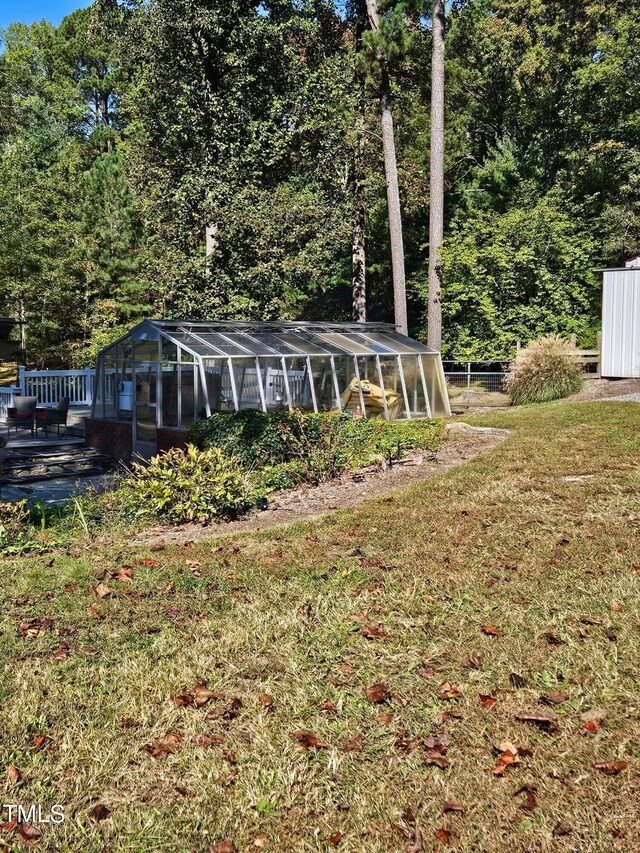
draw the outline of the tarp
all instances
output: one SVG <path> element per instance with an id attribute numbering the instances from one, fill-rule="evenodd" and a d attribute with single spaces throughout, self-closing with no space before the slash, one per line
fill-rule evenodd
<path id="1" fill-rule="evenodd" d="M 403 403 L 401 395 L 393 391 L 385 389 L 384 394 L 381 387 L 366 380 L 359 381 L 355 376 L 341 396 L 342 408 L 354 413 L 361 407 L 359 387 L 362 391 L 362 395 L 365 406 L 366 417 L 385 419 L 384 399 L 385 397 L 390 420 L 398 419 L 403 407 Z"/>

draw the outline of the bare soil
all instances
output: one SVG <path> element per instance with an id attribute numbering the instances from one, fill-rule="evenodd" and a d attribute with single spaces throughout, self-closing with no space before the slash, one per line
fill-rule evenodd
<path id="1" fill-rule="evenodd" d="M 131 544 L 137 546 L 180 544 L 248 532 L 256 532 L 296 521 L 314 519 L 328 512 L 350 508 L 362 502 L 388 493 L 400 487 L 410 485 L 462 464 L 501 443 L 509 434 L 509 430 L 474 427 L 461 423 L 449 424 L 450 438 L 436 454 L 425 454 L 420 462 L 419 456 L 398 462 L 384 469 L 369 469 L 315 486 L 306 486 L 272 493 L 269 497 L 268 509 L 261 511 L 255 510 L 238 520 L 214 523 L 208 526 L 189 524 L 174 526 L 164 525 L 146 528 Z"/>
<path id="2" fill-rule="evenodd" d="M 576 394 L 566 399 L 566 402 L 580 402 L 617 397 L 623 395 L 640 393 L 640 379 L 586 379 L 582 390 Z"/>

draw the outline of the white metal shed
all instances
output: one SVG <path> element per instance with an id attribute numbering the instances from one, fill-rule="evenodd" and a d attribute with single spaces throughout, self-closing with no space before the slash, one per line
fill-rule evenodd
<path id="1" fill-rule="evenodd" d="M 603 270 L 602 331 L 601 373 L 602 377 L 631 378 L 640 378 L 640 256 L 627 262 L 625 267 Z"/>

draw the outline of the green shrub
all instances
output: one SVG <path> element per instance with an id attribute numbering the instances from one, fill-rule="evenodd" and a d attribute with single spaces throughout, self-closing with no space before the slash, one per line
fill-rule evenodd
<path id="1" fill-rule="evenodd" d="M 379 420 L 355 419 L 348 413 L 305 413 L 299 410 L 276 413 L 264 413 L 251 410 L 238 413 L 218 413 L 192 427 L 188 436 L 201 448 L 217 447 L 232 453 L 250 469 L 253 489 L 267 492 L 305 482 L 317 483 L 338 476 L 343 471 L 366 466 L 381 460 L 392 461 L 418 449 L 437 450 L 444 441 L 444 422 L 424 419 L 389 422 Z"/>
<path id="2" fill-rule="evenodd" d="M 232 452 L 241 464 L 247 468 L 285 461 L 289 458 L 287 445 L 280 432 L 279 425 L 289 419 L 290 412 L 269 413 L 253 410 L 247 410 L 236 413 L 218 412 L 204 420 L 188 426 L 188 440 L 202 450 L 212 447 L 225 448 Z"/>
<path id="3" fill-rule="evenodd" d="M 160 517 L 175 523 L 194 521 L 205 523 L 217 517 L 233 517 L 248 506 L 249 497 L 245 473 L 237 458 L 216 447 L 201 450 L 190 444 L 185 450 L 174 449 L 154 457 L 145 465 L 135 463 L 129 476 L 123 480 L 120 488 L 112 496 L 123 511 L 136 517 Z"/>
<path id="4" fill-rule="evenodd" d="M 583 375 L 580 366 L 570 359 L 571 344 L 559 336 L 554 335 L 537 339 L 518 353 L 505 380 L 505 389 L 510 396 L 513 404 L 540 403 L 562 398 L 578 392 L 583 384 Z"/>

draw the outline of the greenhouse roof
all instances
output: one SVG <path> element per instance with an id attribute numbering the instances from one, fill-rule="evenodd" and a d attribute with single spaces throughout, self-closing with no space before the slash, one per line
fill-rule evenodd
<path id="1" fill-rule="evenodd" d="M 242 357 L 354 355 L 364 356 L 435 353 L 430 347 L 396 332 L 394 325 L 385 323 L 319 322 L 281 321 L 271 322 L 236 321 L 198 322 L 179 320 L 144 320 L 111 346 L 126 344 L 127 340 L 156 340 L 161 337 L 171 340 L 199 358 Z"/>

